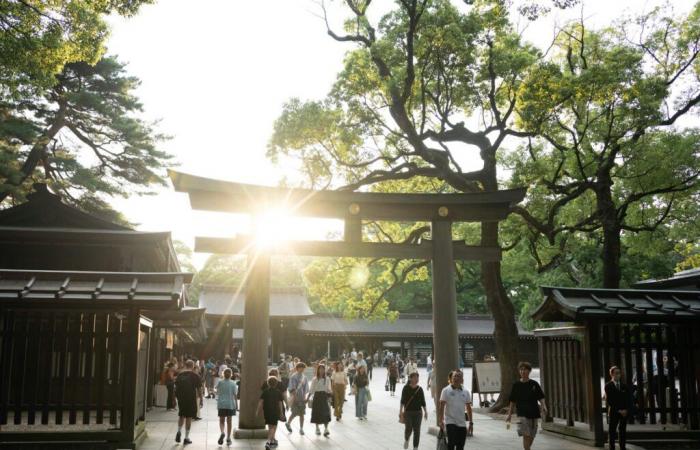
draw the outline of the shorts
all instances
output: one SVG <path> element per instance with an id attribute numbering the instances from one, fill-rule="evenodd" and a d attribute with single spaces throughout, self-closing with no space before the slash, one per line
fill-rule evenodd
<path id="1" fill-rule="evenodd" d="M 218 409 L 218 417 L 230 417 L 236 415 L 236 411 L 232 409 Z"/>
<path id="2" fill-rule="evenodd" d="M 297 416 L 304 416 L 306 411 L 306 402 L 293 402 L 291 406 L 291 411 L 292 415 Z"/>
<path id="3" fill-rule="evenodd" d="M 536 436 L 538 428 L 538 418 L 533 418 L 519 417 L 520 421 L 518 425 L 517 430 L 518 435 L 522 437 L 526 436 L 534 438 Z"/>

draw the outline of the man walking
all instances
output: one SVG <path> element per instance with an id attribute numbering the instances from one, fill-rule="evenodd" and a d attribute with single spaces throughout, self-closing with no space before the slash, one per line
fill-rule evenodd
<path id="1" fill-rule="evenodd" d="M 191 443 L 189 437 L 192 419 L 197 417 L 197 401 L 202 397 L 201 393 L 202 381 L 200 376 L 194 372 L 195 364 L 193 360 L 189 359 L 185 362 L 185 367 L 182 372 L 178 374 L 175 380 L 175 392 L 178 404 L 178 429 L 176 434 L 175 441 L 179 443 L 181 439 L 181 430 L 184 422 L 185 424 L 185 438 L 183 442 L 186 445 Z"/>
<path id="2" fill-rule="evenodd" d="M 470 392 L 463 387 L 463 375 L 461 371 L 457 370 L 452 372 L 451 383 L 442 390 L 440 397 L 438 420 L 441 429 L 446 433 L 448 450 L 463 450 L 465 444 L 467 433 L 467 415 L 469 418 L 469 428 L 473 429 L 472 401 Z"/>
<path id="3" fill-rule="evenodd" d="M 606 384 L 604 389 L 608 409 L 609 429 L 609 450 L 615 450 L 615 440 L 618 439 L 620 450 L 626 450 L 626 434 L 627 418 L 632 406 L 632 401 L 629 389 L 625 384 L 621 382 L 621 371 L 619 367 L 613 366 L 609 371 L 612 380 Z"/>
<path id="4" fill-rule="evenodd" d="M 304 435 L 303 428 L 307 397 L 309 392 L 309 384 L 307 379 L 303 373 L 307 366 L 302 362 L 298 362 L 295 367 L 296 372 L 290 377 L 288 390 L 290 398 L 288 408 L 291 408 L 291 414 L 285 425 L 288 432 L 292 433 L 291 423 L 294 418 L 298 416 L 300 425 L 299 434 Z"/>
<path id="5" fill-rule="evenodd" d="M 510 423 L 514 406 L 516 407 L 517 413 L 520 420 L 518 427 L 518 435 L 522 437 L 524 450 L 530 450 L 537 433 L 538 425 L 538 419 L 541 417 L 538 402 L 541 404 L 542 412 L 546 415 L 545 396 L 539 383 L 529 378 L 532 368 L 531 364 L 527 362 L 521 362 L 518 367 L 520 376 L 520 380 L 515 382 L 512 388 L 509 400 L 510 401 L 508 413 L 506 420 Z"/>

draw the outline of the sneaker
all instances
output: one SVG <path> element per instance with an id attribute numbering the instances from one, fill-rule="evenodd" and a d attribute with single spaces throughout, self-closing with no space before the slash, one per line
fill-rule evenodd
<path id="1" fill-rule="evenodd" d="M 186 445 L 191 444 L 192 442 L 189 438 L 185 438 L 183 441 L 183 444 Z"/>
<path id="2" fill-rule="evenodd" d="M 330 434 L 328 429 L 325 429 L 323 435 L 325 436 L 323 437 L 328 437 L 329 435 Z"/>
<path id="3" fill-rule="evenodd" d="M 225 435 L 226 434 L 222 433 L 221 434 L 218 440 L 218 445 L 222 445 L 224 441 Z"/>
<path id="4" fill-rule="evenodd" d="M 179 443 L 181 440 L 181 432 L 179 431 L 177 431 L 175 438 L 175 442 Z"/>
<path id="5" fill-rule="evenodd" d="M 286 421 L 285 426 L 286 428 L 289 433 L 292 433 L 293 431 L 290 424 L 287 422 Z"/>
<path id="6" fill-rule="evenodd" d="M 269 441 L 265 443 L 265 449 L 268 450 L 272 448 L 271 444 Z"/>
<path id="7" fill-rule="evenodd" d="M 404 450 L 405 449 L 408 449 L 409 443 L 409 441 L 405 441 L 403 445 Z"/>
<path id="8" fill-rule="evenodd" d="M 226 445 L 228 446 L 232 445 L 232 442 L 231 438 L 227 438 L 226 441 Z"/>
<path id="9" fill-rule="evenodd" d="M 299 434 L 303 436 L 305 434 L 303 429 L 300 429 L 299 432 Z"/>
<path id="10" fill-rule="evenodd" d="M 276 439 L 272 441 L 271 442 L 271 447 L 273 448 L 277 448 L 279 445 L 278 441 Z"/>
<path id="11" fill-rule="evenodd" d="M 321 435 L 321 432 L 319 428 L 315 428 L 317 429 L 315 431 L 316 435 Z"/>

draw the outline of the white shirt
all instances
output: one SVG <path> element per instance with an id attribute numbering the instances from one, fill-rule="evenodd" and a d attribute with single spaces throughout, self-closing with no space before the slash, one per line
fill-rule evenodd
<path id="1" fill-rule="evenodd" d="M 407 375 L 409 375 L 413 373 L 417 373 L 418 372 L 418 368 L 416 363 L 413 363 L 409 362 L 406 366 L 406 371 Z"/>
<path id="2" fill-rule="evenodd" d="M 352 351 L 351 354 L 351 359 L 356 360 L 358 355 L 356 351 Z"/>
<path id="3" fill-rule="evenodd" d="M 367 364 L 365 360 L 363 359 L 359 359 L 356 364 L 357 368 L 362 367 L 363 367 L 367 368 Z"/>
<path id="4" fill-rule="evenodd" d="M 432 359 L 430 355 L 426 358 L 426 361 L 427 365 L 432 365 Z"/>
<path id="5" fill-rule="evenodd" d="M 465 405 L 472 402 L 470 392 L 464 388 L 460 389 L 454 389 L 451 385 L 447 385 L 442 391 L 440 397 L 440 402 L 446 401 L 444 413 L 444 420 L 445 424 L 452 424 L 461 427 L 466 427 L 467 425 L 465 415 Z"/>
<path id="6" fill-rule="evenodd" d="M 310 385 L 309 394 L 310 396 L 316 392 L 322 392 L 331 393 L 331 383 L 330 378 L 326 377 L 321 379 L 313 378 Z"/>

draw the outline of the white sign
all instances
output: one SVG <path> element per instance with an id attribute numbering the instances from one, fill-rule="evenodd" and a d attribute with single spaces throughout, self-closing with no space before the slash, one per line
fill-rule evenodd
<path id="1" fill-rule="evenodd" d="M 501 389 L 501 385 L 500 364 L 497 362 L 478 362 L 474 364 L 474 375 L 477 381 L 478 393 L 498 393 Z"/>

